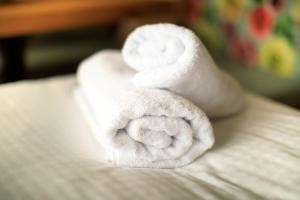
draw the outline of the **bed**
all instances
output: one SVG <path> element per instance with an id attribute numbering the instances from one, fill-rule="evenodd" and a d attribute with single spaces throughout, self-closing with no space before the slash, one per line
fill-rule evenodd
<path id="1" fill-rule="evenodd" d="M 216 144 L 212 150 L 186 167 L 174 169 L 139 169 L 115 167 L 103 161 L 102 150 L 94 140 L 84 119 L 72 98 L 72 92 L 76 82 L 74 76 L 68 76 L 34 81 L 25 81 L 2 85 L 0 91 L 0 199 L 6 200 L 15 199 L 92 199 L 116 200 L 121 199 L 153 199 L 157 200 L 208 199 L 280 199 L 288 200 L 300 199 L 300 112 L 294 109 L 252 94 L 247 94 L 246 99 L 247 105 L 245 110 L 239 114 L 231 117 L 213 121 L 216 139 Z"/>

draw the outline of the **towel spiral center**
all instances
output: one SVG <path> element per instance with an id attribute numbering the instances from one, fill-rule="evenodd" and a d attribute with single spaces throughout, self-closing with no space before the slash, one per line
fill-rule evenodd
<path id="1" fill-rule="evenodd" d="M 137 143 L 140 144 L 150 151 L 156 149 L 160 151 L 164 151 L 168 156 L 175 157 L 182 155 L 185 151 L 189 149 L 192 143 L 192 131 L 190 125 L 186 121 L 181 118 L 173 118 L 162 116 L 144 116 L 144 117 L 137 119 L 132 120 L 126 127 L 126 131 L 129 137 Z"/>
<path id="2" fill-rule="evenodd" d="M 181 39 L 175 35 L 167 33 L 159 32 L 154 32 L 150 34 L 143 34 L 145 33 L 131 35 L 131 39 L 127 41 L 124 48 L 124 52 L 126 55 L 126 60 L 130 66 L 137 70 L 151 69 L 160 68 L 172 65 L 177 63 L 179 58 L 184 54 L 185 50 L 185 45 Z"/>

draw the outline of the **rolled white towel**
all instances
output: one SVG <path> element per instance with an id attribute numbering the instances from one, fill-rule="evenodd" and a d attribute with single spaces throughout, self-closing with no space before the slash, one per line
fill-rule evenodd
<path id="1" fill-rule="evenodd" d="M 123 47 L 122 54 L 124 59 L 127 64 L 138 72 L 133 79 L 136 86 L 150 88 L 166 88 L 188 99 L 198 106 L 210 117 L 220 117 L 232 114 L 237 112 L 244 106 L 244 99 L 242 90 L 239 84 L 227 74 L 218 68 L 206 49 L 197 36 L 191 31 L 185 28 L 171 24 L 155 24 L 142 26 L 133 31 L 128 37 Z"/>
<path id="2" fill-rule="evenodd" d="M 78 73 L 79 89 L 77 92 L 77 97 L 79 101 L 97 139 L 106 151 L 109 160 L 118 165 L 133 167 L 169 168 L 178 167 L 188 164 L 201 155 L 213 145 L 214 139 L 211 125 L 205 114 L 198 108 L 188 101 L 168 91 L 157 89 L 145 89 L 135 87 L 132 82 L 134 71 L 127 66 L 123 60 L 120 51 L 107 50 L 95 54 L 81 63 Z"/>

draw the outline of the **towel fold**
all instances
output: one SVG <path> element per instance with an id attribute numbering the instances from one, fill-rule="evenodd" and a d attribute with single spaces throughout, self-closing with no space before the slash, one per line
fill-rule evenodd
<path id="1" fill-rule="evenodd" d="M 76 93 L 78 99 L 89 122 L 93 128 L 94 135 L 106 150 L 106 154 L 111 161 L 117 165 L 136 167 L 171 168 L 186 165 L 198 157 L 213 145 L 214 141 L 211 124 L 206 116 L 202 111 L 187 100 L 168 91 L 157 89 L 150 89 L 138 88 L 131 82 L 135 72 L 125 64 L 119 51 L 106 50 L 95 54 L 81 63 L 78 72 L 79 87 Z"/>
<path id="2" fill-rule="evenodd" d="M 138 72 L 134 78 L 135 85 L 139 87 L 154 88 L 166 88 L 188 99 L 203 110 L 209 117 L 220 117 L 232 114 L 237 112 L 243 107 L 244 101 L 242 90 L 238 83 L 227 74 L 219 69 L 216 65 L 204 46 L 195 34 L 191 31 L 185 28 L 171 24 L 154 24 L 142 26 L 133 31 L 128 37 L 124 45 L 122 52 L 125 62 L 131 67 Z"/>

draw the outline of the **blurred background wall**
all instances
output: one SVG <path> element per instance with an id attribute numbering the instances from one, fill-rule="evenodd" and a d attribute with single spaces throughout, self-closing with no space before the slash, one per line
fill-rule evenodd
<path id="1" fill-rule="evenodd" d="M 74 73 L 80 61 L 94 52 L 106 48 L 121 48 L 126 35 L 136 26 L 148 23 L 163 22 L 170 22 L 188 26 L 196 32 L 212 54 L 219 66 L 228 71 L 241 82 L 246 89 L 300 108 L 300 68 L 299 64 L 300 26 L 300 0 L 164 0 L 21 0 L 1 0 L 0 5 L 0 71 L 4 69 L 3 52 L 4 46 L 11 46 L 10 51 L 21 49 L 23 57 L 23 62 L 26 72 L 26 76 L 22 77 L 27 79 L 49 77 L 49 76 Z M 0 80 L 6 81 L 2 71 Z M 18 61 L 11 63 L 18 65 Z M 11 61 L 17 56 L 13 56 Z"/>
<path id="2" fill-rule="evenodd" d="M 34 35 L 26 37 L 26 47 L 24 53 L 24 61 L 26 64 L 26 68 L 27 78 L 39 78 L 62 74 L 74 73 L 79 62 L 83 59 L 99 49 L 116 47 L 113 41 L 111 26 L 99 26 L 97 27 L 91 27 L 75 30 L 41 34 Z M 2 63 L 3 65 L 3 57 L 1 57 Z"/>

